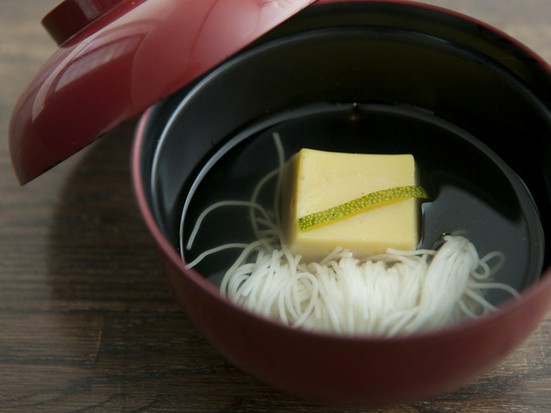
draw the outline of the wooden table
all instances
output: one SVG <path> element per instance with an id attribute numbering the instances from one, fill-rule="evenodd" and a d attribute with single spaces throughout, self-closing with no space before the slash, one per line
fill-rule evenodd
<path id="1" fill-rule="evenodd" d="M 0 127 L 2 139 L 0 156 L 0 412 L 240 412 L 247 411 L 344 412 L 356 410 L 320 406 L 282 394 L 231 366 L 200 336 L 179 308 L 167 287 L 150 239 L 135 207 L 129 183 L 128 162 L 133 123 L 129 123 L 25 187 L 20 187 L 14 178 L 7 148 L 7 131 L 11 110 L 18 95 L 42 62 L 56 49 L 40 25 L 39 18 L 59 0 L 0 0 Z M 454 393 L 412 405 L 376 410 L 382 412 L 551 412 L 551 315 L 550 311 L 542 324 L 523 345 L 492 371 Z M 516 0 L 442 0 L 429 3 L 442 4 L 480 18 L 515 36 L 551 62 L 551 2 L 547 0 L 520 1 Z"/>

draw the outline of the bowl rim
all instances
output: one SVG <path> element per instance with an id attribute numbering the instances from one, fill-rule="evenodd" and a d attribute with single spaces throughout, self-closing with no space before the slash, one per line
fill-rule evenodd
<path id="1" fill-rule="evenodd" d="M 162 232 L 154 216 L 148 201 L 146 187 L 142 179 L 144 175 L 142 157 L 147 128 L 155 117 L 155 110 L 161 102 L 145 110 L 140 118 L 135 132 L 131 152 L 131 177 L 133 190 L 142 218 L 160 250 L 170 262 L 184 276 L 210 297 L 247 317 L 285 332 L 315 338 L 362 344 L 373 343 L 404 343 L 439 339 L 450 336 L 464 334 L 495 323 L 513 313 L 516 309 L 537 299 L 551 290 L 551 267 L 543 268 L 539 280 L 520 291 L 520 297 L 509 299 L 497 306 L 498 310 L 445 327 L 406 335 L 399 335 L 392 337 L 385 337 L 354 335 L 339 335 L 321 331 L 309 331 L 298 328 L 294 328 L 244 309 L 220 293 L 219 289 L 193 268 L 187 268 L 178 253 Z M 507 40 L 516 48 L 531 56 L 541 68 L 551 74 L 551 65 L 521 42 L 499 29 L 465 14 L 439 6 L 422 3 L 415 1 L 393 0 L 346 0 L 346 2 L 385 3 L 414 7 L 443 13 L 477 25 Z M 339 0 L 318 0 L 314 5 L 339 3 Z"/>

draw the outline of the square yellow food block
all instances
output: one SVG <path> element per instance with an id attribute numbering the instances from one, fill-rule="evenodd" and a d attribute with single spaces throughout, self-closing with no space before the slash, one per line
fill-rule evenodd
<path id="1" fill-rule="evenodd" d="M 390 155 L 337 153 L 307 149 L 303 149 L 288 162 L 284 195 L 284 240 L 294 254 L 303 256 L 303 260 L 308 262 L 320 260 L 339 246 L 349 249 L 359 258 L 386 252 L 387 248 L 394 248 L 402 250 L 412 250 L 417 247 L 419 240 L 419 222 L 418 200 L 413 198 L 387 203 L 324 225 L 307 230 L 299 230 L 297 222 L 298 218 L 345 203 L 373 192 L 400 186 L 417 185 L 415 162 L 411 154 Z"/>

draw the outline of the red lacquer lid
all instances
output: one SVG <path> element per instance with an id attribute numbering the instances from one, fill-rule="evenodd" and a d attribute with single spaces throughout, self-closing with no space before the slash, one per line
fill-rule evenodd
<path id="1" fill-rule="evenodd" d="M 316 0 L 65 0 L 43 18 L 43 24 L 60 47 L 42 67 L 18 100 L 12 116 L 10 128 L 10 147 L 12 160 L 18 179 L 22 184 L 28 182 L 114 128 L 189 83 Z"/>

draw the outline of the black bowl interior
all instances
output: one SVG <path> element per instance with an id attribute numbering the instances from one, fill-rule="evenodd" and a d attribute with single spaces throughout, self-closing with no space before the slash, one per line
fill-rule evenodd
<path id="1" fill-rule="evenodd" d="M 167 238 L 178 248 L 180 218 L 184 206 L 187 221 L 192 222 L 201 208 L 216 200 L 247 197 L 258 177 L 278 165 L 271 139 L 272 131 L 280 132 L 288 156 L 304 146 L 327 150 L 380 153 L 414 153 L 420 170 L 421 182 L 428 190 L 432 202 L 424 206 L 423 241 L 428 247 L 445 230 L 466 230 L 482 248 L 504 250 L 508 258 L 508 283 L 520 289 L 534 281 L 549 262 L 549 251 L 544 246 L 544 235 L 550 232 L 548 211 L 550 206 L 551 77 L 544 66 L 524 49 L 495 32 L 473 22 L 433 9 L 394 3 L 356 2 L 310 7 L 194 83 L 155 106 L 145 132 L 147 138 L 142 149 L 143 176 L 151 208 Z M 221 218 L 205 229 L 205 241 L 197 243 L 197 251 L 210 247 L 208 239 L 219 244 L 244 231 L 248 224 L 235 219 Z M 199 269 L 205 273 L 221 272 L 229 255 Z M 185 206 L 192 196 L 200 201 L 195 209 Z"/>

